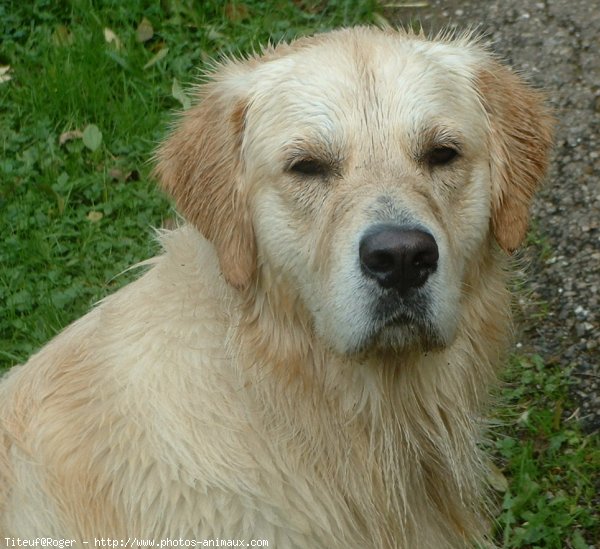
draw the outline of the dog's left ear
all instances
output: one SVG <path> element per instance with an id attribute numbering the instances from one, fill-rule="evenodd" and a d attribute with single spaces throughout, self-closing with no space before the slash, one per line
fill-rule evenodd
<path id="1" fill-rule="evenodd" d="M 529 87 L 518 77 L 507 68 L 492 60 L 478 75 L 478 88 L 489 118 L 492 189 L 492 229 L 496 239 L 502 249 L 509 253 L 518 248 L 525 236 L 528 227 L 530 202 L 546 171 L 552 139 L 553 120 L 545 107 L 542 95 Z"/>

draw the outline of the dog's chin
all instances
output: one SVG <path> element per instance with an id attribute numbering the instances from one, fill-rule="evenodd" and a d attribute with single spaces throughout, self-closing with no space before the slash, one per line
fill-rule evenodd
<path id="1" fill-rule="evenodd" d="M 373 322 L 372 326 L 360 337 L 355 340 L 352 345 L 347 348 L 345 354 L 352 355 L 363 355 L 371 353 L 393 353 L 399 356 L 410 353 L 425 353 L 444 350 L 451 342 L 441 334 L 430 321 L 405 315 L 400 315 L 383 321 Z"/>
<path id="2" fill-rule="evenodd" d="M 430 325 L 408 324 L 389 324 L 380 329 L 371 339 L 371 345 L 377 349 L 383 351 L 392 351 L 399 354 L 414 351 L 424 353 L 443 350 L 449 344 Z"/>

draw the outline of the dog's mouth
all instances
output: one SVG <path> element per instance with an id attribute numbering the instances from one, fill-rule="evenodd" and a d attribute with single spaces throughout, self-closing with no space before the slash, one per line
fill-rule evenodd
<path id="1" fill-rule="evenodd" d="M 446 346 L 446 343 L 436 329 L 431 316 L 426 300 L 416 299 L 409 302 L 402 299 L 384 299 L 374 307 L 371 323 L 358 347 L 359 352 L 366 351 L 371 348 L 390 349 L 397 351 L 415 350 L 427 351 L 438 350 Z"/>
<path id="2" fill-rule="evenodd" d="M 423 327 L 429 324 L 430 311 L 429 305 L 429 297 L 425 291 L 416 290 L 404 295 L 387 292 L 375 300 L 371 314 L 377 329 L 382 329 L 388 327 L 404 327 L 408 326 Z"/>
<path id="3" fill-rule="evenodd" d="M 390 327 L 400 327 L 423 324 L 423 319 L 416 315 L 410 311 L 405 310 L 401 310 L 379 321 L 379 329 L 382 329 Z"/>

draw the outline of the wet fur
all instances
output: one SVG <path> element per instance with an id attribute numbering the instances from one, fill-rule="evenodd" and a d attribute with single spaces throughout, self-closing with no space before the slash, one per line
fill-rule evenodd
<path id="1" fill-rule="evenodd" d="M 90 539 L 102 537 L 267 539 L 277 549 L 297 547 L 459 548 L 486 537 L 489 525 L 485 502 L 483 459 L 476 445 L 480 438 L 480 416 L 509 336 L 508 254 L 524 239 L 530 199 L 545 170 L 550 139 L 550 121 L 539 96 L 468 37 L 440 40 L 460 58 L 463 50 L 481 106 L 476 114 L 488 130 L 482 151 L 489 156 L 489 222 L 464 260 L 454 338 L 441 349 L 426 352 L 418 343 L 404 347 L 385 342 L 350 353 L 339 353 L 316 332 L 314 316 L 296 281 L 269 254 L 255 217 L 264 214 L 260 182 L 247 180 L 244 135 L 263 98 L 249 96 L 244 82 L 276 60 L 318 47 L 324 60 L 339 60 L 339 52 L 368 60 L 373 43 L 430 44 L 424 38 L 400 32 L 358 28 L 297 40 L 246 60 L 224 62 L 199 90 L 199 104 L 184 114 L 171 137 L 159 151 L 157 173 L 190 224 L 159 236 L 165 252 L 149 262 L 150 269 L 138 280 L 108 298 L 4 378 L 0 386 L 0 536 Z M 354 223 L 340 212 L 352 207 L 355 195 L 332 199 L 329 210 L 318 210 L 312 189 L 294 203 L 308 211 L 293 220 L 309 238 L 316 283 L 332 262 L 330 229 Z M 407 187 L 407 204 L 432 215 L 448 231 L 461 230 L 431 198 L 429 206 Z M 367 166 L 366 173 L 385 182 L 387 176 Z M 320 213 L 312 225 L 302 221 L 314 210 Z M 465 248 L 449 245 L 451 254 L 466 254 Z M 365 190 L 364 200 L 375 198 L 379 190 Z M 460 193 L 453 198 L 461 204 L 470 198 Z"/>

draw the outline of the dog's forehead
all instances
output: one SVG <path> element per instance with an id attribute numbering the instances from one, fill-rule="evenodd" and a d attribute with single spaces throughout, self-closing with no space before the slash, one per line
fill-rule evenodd
<path id="1" fill-rule="evenodd" d="M 476 72 L 481 63 L 481 52 L 467 43 L 446 43 L 379 33 L 371 35 L 343 34 L 332 39 L 303 44 L 301 48 L 290 47 L 282 54 L 257 66 L 253 86 L 253 111 L 256 124 L 268 120 L 272 127 L 280 119 L 282 129 L 296 122 L 308 127 L 314 124 L 333 129 L 345 124 L 362 126 L 369 120 L 383 126 L 397 123 L 416 126 L 429 124 L 431 120 L 453 120 L 468 131 L 474 119 L 480 120 L 480 100 L 475 86 Z"/>

